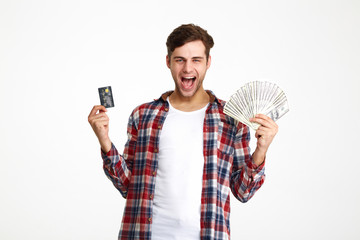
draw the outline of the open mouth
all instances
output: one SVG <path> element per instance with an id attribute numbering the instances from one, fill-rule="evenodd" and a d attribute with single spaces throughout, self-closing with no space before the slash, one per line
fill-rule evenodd
<path id="1" fill-rule="evenodd" d="M 191 89 L 193 86 L 196 79 L 196 77 L 181 77 L 181 81 L 184 88 L 185 89 Z"/>

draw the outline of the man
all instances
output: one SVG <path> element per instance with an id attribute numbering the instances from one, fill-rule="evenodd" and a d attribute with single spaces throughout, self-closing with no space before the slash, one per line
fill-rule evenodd
<path id="1" fill-rule="evenodd" d="M 239 201 L 246 202 L 251 198 L 264 181 L 264 163 L 267 150 L 277 131 L 277 124 L 267 116 L 259 114 L 250 121 L 262 124 L 256 132 L 257 146 L 253 154 L 249 153 L 249 128 L 223 113 L 224 101 L 219 99 L 210 91 L 203 90 L 203 82 L 207 70 L 211 64 L 210 48 L 214 45 L 212 37 L 203 29 L 192 24 L 177 27 L 167 38 L 168 53 L 166 62 L 175 83 L 175 90 L 165 93 L 158 99 L 135 108 L 128 121 L 128 139 L 123 154 L 120 155 L 108 136 L 109 122 L 104 106 L 94 106 L 88 119 L 101 145 L 105 173 L 126 200 L 119 239 L 230 239 L 230 190 Z"/>

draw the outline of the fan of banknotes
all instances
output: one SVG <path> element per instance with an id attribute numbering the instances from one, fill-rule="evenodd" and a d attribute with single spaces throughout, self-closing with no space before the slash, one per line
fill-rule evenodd
<path id="1" fill-rule="evenodd" d="M 226 102 L 224 109 L 224 113 L 248 126 L 256 131 L 260 125 L 260 124 L 248 121 L 249 119 L 260 113 L 264 114 L 270 117 L 275 121 L 282 117 L 286 113 L 289 111 L 288 101 L 284 93 L 276 84 L 268 82 L 258 81 L 254 81 L 246 84 L 242 87 L 234 94 L 233 94 L 228 102 Z"/>

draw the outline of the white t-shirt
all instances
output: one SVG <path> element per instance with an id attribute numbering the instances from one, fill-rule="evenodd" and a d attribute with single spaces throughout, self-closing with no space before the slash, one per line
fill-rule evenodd
<path id="1" fill-rule="evenodd" d="M 185 112 L 175 109 L 169 102 L 170 107 L 160 135 L 158 166 L 153 203 L 152 239 L 157 240 L 170 240 L 174 239 L 189 240 L 200 240 L 200 223 L 202 180 L 204 163 L 203 148 L 203 124 L 205 116 L 206 106 L 202 109 L 190 112 Z"/>

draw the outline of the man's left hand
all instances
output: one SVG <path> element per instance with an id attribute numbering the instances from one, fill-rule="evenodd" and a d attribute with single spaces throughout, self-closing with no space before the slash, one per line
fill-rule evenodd
<path id="1" fill-rule="evenodd" d="M 255 137 L 259 140 L 257 140 L 257 147 L 254 153 L 253 158 L 257 155 L 265 158 L 266 153 L 270 145 L 278 131 L 278 125 L 269 117 L 263 114 L 257 114 L 254 118 L 249 119 L 251 122 L 255 122 L 260 124 L 259 128 L 258 128 L 255 133 Z M 254 162 L 263 162 L 258 159 L 259 160 Z"/>

